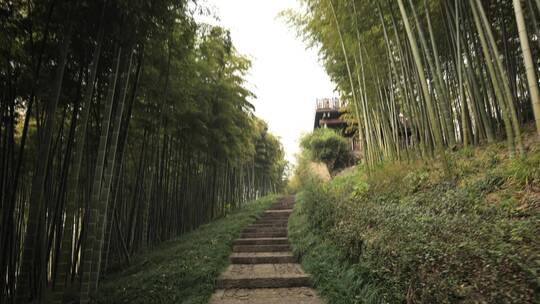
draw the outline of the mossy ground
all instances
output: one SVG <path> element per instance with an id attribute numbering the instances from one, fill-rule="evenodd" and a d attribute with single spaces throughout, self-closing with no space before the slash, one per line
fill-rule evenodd
<path id="1" fill-rule="evenodd" d="M 94 302 L 99 303 L 126 303 L 135 304 L 162 303 L 203 304 L 207 303 L 214 289 L 214 282 L 217 277 L 228 264 L 228 257 L 231 251 L 232 243 L 246 226 L 255 221 L 258 216 L 276 200 L 278 196 L 267 196 L 249 204 L 223 218 L 202 226 L 196 230 L 177 239 L 165 243 L 147 253 L 136 258 L 130 267 L 120 272 L 108 276 L 101 282 L 100 291 Z"/>
<path id="2" fill-rule="evenodd" d="M 332 304 L 355 303 L 540 303 L 540 150 L 537 144 L 529 144 L 527 156 L 523 158 L 509 158 L 503 143 L 474 149 L 462 149 L 448 154 L 451 175 L 446 174 L 441 165 L 434 161 L 385 164 L 368 173 L 362 168 L 351 170 L 328 183 L 310 183 L 297 196 L 296 210 L 290 220 L 289 233 L 294 252 L 300 256 L 304 268 L 313 275 L 317 290 Z"/>

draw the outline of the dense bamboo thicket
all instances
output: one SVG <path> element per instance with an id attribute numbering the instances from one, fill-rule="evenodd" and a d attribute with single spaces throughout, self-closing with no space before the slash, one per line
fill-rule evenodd
<path id="1" fill-rule="evenodd" d="M 244 77 L 251 63 L 236 52 L 226 29 L 194 22 L 193 14 L 204 14 L 206 10 L 192 2 L 164 0 L 154 1 L 109 0 L 87 1 L 14 1 L 0 1 L 0 197 L 0 303 L 60 303 L 68 301 L 87 303 L 97 289 L 101 277 L 108 270 L 128 264 L 134 255 L 223 215 L 253 198 L 280 190 L 284 168 L 283 151 L 277 139 L 267 132 L 267 126 L 253 115 L 253 107 L 248 101 L 252 94 L 244 87 Z"/>
<path id="2" fill-rule="evenodd" d="M 320 48 L 320 55 L 329 74 L 346 100 L 362 146 L 363 158 L 369 166 L 384 160 L 400 160 L 436 156 L 445 161 L 445 150 L 460 146 L 477 145 L 505 138 L 510 152 L 517 155 L 525 153 L 521 137 L 523 125 L 536 119 L 536 129 L 540 134 L 540 104 L 537 75 L 539 71 L 540 33 L 540 1 L 475 0 L 471 1 L 449 0 L 399 0 L 395 1 L 373 0 L 302 0 L 303 12 L 286 12 L 288 19 L 311 45 Z"/>

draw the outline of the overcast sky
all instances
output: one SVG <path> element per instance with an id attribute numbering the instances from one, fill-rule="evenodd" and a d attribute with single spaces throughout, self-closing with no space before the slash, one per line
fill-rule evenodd
<path id="1" fill-rule="evenodd" d="M 289 8 L 298 9 L 299 5 L 296 0 L 207 0 L 203 2 L 213 8 L 215 13 L 220 19 L 217 23 L 230 30 L 233 42 L 240 53 L 250 57 L 253 64 L 248 80 L 249 86 L 258 97 L 253 102 L 256 108 L 256 115 L 267 122 L 272 133 L 279 137 L 285 149 L 287 160 L 294 162 L 294 156 L 298 151 L 298 140 L 301 134 L 312 130 L 314 121 L 315 99 L 334 96 L 334 86 L 329 79 L 319 61 L 316 50 L 311 49 L 307 50 L 304 41 L 296 36 L 295 30 L 290 28 L 278 15 L 281 11 Z M 198 18 L 202 21 L 216 23 L 206 18 Z"/>

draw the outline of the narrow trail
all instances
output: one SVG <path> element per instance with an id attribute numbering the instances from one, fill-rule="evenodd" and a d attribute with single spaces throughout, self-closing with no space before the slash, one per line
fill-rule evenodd
<path id="1" fill-rule="evenodd" d="M 294 202 L 294 197 L 287 197 L 282 199 L 266 211 L 259 220 L 244 230 L 240 238 L 234 241 L 233 253 L 230 257 L 231 264 L 221 275 L 217 281 L 217 289 L 210 300 L 210 304 L 238 304 L 242 303 L 261 304 L 320 304 L 324 303 L 311 287 L 310 276 L 303 271 L 290 250 L 287 234 L 287 224 Z"/>

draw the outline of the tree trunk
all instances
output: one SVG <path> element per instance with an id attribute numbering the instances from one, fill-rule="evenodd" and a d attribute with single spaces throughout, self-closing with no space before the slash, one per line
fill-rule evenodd
<path id="1" fill-rule="evenodd" d="M 74 152 L 73 165 L 71 169 L 66 204 L 64 231 L 60 251 L 58 269 L 58 278 L 54 290 L 54 303 L 61 303 L 66 284 L 71 280 L 68 280 L 71 267 L 71 261 L 73 256 L 73 252 L 74 226 L 73 228 L 74 219 L 77 215 L 77 206 L 76 202 L 78 194 L 80 174 L 83 157 L 92 98 L 100 58 L 103 39 L 103 20 L 105 4 L 101 14 L 100 27 L 98 32 L 96 49 L 94 51 L 84 95 L 84 100 L 82 105 L 83 109 L 76 135 L 77 144 Z"/>
<path id="2" fill-rule="evenodd" d="M 528 38 L 527 31 L 524 18 L 521 4 L 521 0 L 513 0 L 513 4 L 515 13 L 519 36 L 527 78 L 532 106 L 535 120 L 537 135 L 540 136 L 540 96 L 538 88 L 538 81 L 536 75 Z"/>
<path id="3" fill-rule="evenodd" d="M 424 98 L 426 102 L 428 116 L 434 132 L 434 138 L 439 156 L 443 162 L 447 172 L 449 169 L 446 159 L 443 143 L 442 133 L 437 118 L 431 96 L 429 92 L 427 81 L 425 73 L 417 43 L 411 28 L 405 8 L 403 4 L 403 0 L 398 0 L 398 3 L 405 27 L 415 62 Z"/>
<path id="4" fill-rule="evenodd" d="M 89 298 L 92 285 L 92 268 L 98 266 L 93 264 L 94 249 L 98 240 L 98 231 L 99 201 L 101 190 L 106 153 L 109 129 L 113 106 L 119 67 L 120 63 L 121 49 L 119 49 L 114 64 L 114 70 L 111 74 L 109 82 L 109 90 L 103 115 L 103 121 L 101 127 L 101 132 L 95 168 L 90 205 L 90 211 L 89 218 L 85 252 L 83 254 L 83 275 L 81 285 L 80 303 L 85 304 L 89 302 Z"/>
<path id="5" fill-rule="evenodd" d="M 47 113 L 42 133 L 43 135 L 39 142 L 38 155 L 35 166 L 36 170 L 32 180 L 32 188 L 30 196 L 30 202 L 27 226 L 24 247 L 20 279 L 16 299 L 17 303 L 24 303 L 29 300 L 33 301 L 40 300 L 44 285 L 43 275 L 46 270 L 45 260 L 43 262 L 44 253 L 38 244 L 44 240 L 43 227 L 45 220 L 43 201 L 43 195 L 45 188 L 45 178 L 49 169 L 48 167 L 51 148 L 51 143 L 56 121 L 56 112 L 60 97 L 67 57 L 71 41 L 71 24 L 69 23 L 70 11 L 67 18 L 67 28 L 64 29 L 64 35 L 62 39 L 62 47 L 58 66 L 56 70 L 54 94 L 47 104 Z"/>

